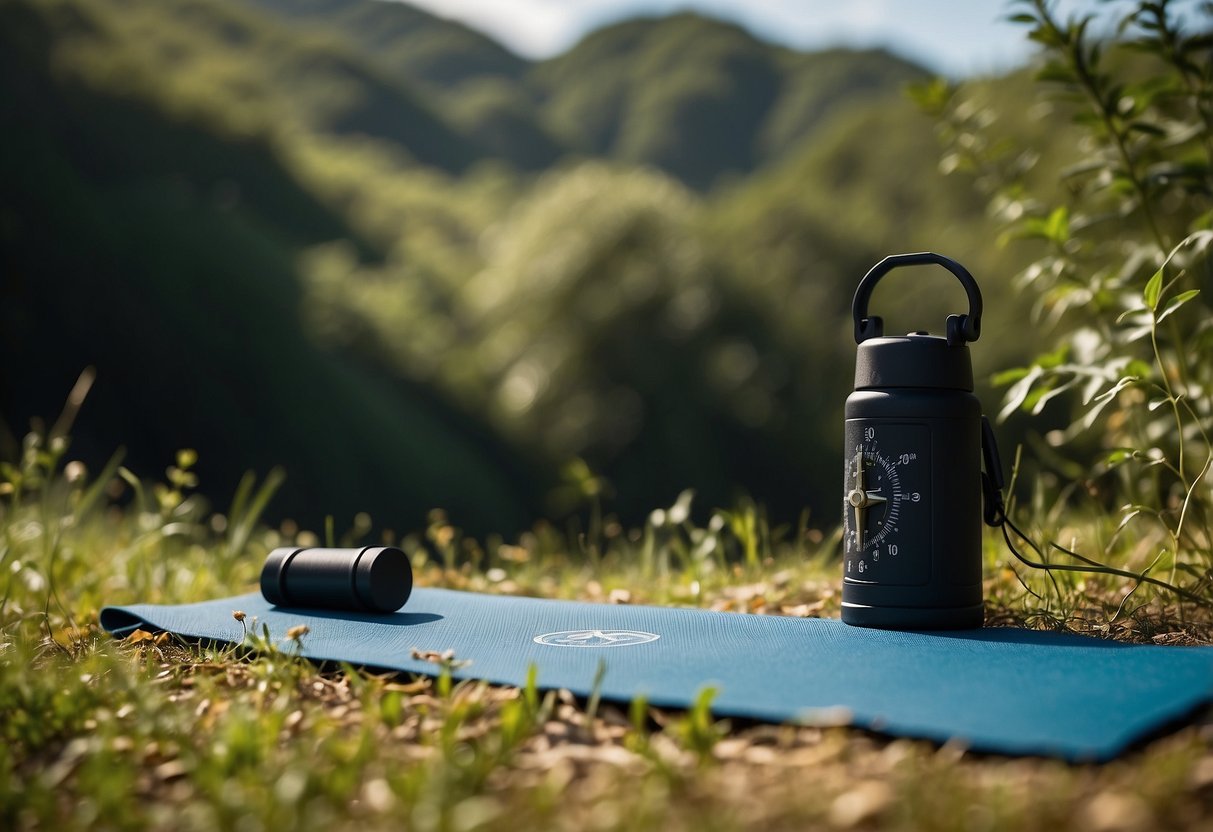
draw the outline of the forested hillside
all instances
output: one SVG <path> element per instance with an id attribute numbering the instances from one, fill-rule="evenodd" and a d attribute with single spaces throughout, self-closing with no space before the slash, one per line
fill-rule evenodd
<path id="1" fill-rule="evenodd" d="M 106 18 L 64 14 L 65 29 L 48 30 L 45 19 L 7 3 L 0 27 L 3 97 L 19 130 L 6 130 L 0 207 L 4 220 L 4 411 L 13 432 L 22 431 L 26 415 L 55 415 L 74 377 L 87 365 L 96 365 L 101 377 L 77 435 L 92 459 L 102 459 L 120 443 L 129 448 L 136 467 L 159 468 L 173 447 L 195 446 L 203 450 L 202 472 L 224 501 L 240 469 L 285 465 L 289 473 L 285 502 L 298 508 L 323 498 L 345 513 L 441 499 L 510 523 L 526 515 L 507 452 L 427 387 L 381 377 L 369 366 L 318 347 L 302 327 L 296 258 L 302 247 L 340 236 L 370 252 L 374 250 L 340 213 L 322 203 L 283 166 L 264 137 L 236 137 L 194 115 L 172 119 L 147 98 L 56 72 L 54 38 L 68 32 L 87 42 L 104 38 Z M 425 480 L 401 476 L 396 467 L 403 458 L 426 472 Z"/>
<path id="2" fill-rule="evenodd" d="M 0 386 L 6 456 L 13 456 L 31 417 L 54 417 L 78 372 L 95 365 L 99 379 L 75 429 L 77 452 L 95 464 L 121 443 L 132 467 L 155 471 L 180 447 L 198 448 L 203 490 L 222 506 L 243 470 L 286 466 L 288 482 L 275 511 L 309 523 L 366 509 L 385 525 L 418 525 L 428 507 L 443 506 L 465 528 L 506 530 L 598 500 L 632 519 L 694 487 L 708 506 L 751 493 L 786 521 L 808 507 L 818 523 L 836 516 L 836 443 L 851 372 L 849 298 L 863 270 L 889 251 L 934 248 L 967 262 L 988 292 L 988 338 L 974 348 L 980 372 L 1031 349 L 1006 333 L 1022 313 L 1008 282 L 1020 255 L 1000 248 L 970 183 L 941 174 L 935 125 L 906 98 L 904 84 L 926 78 L 924 70 L 880 51 L 803 54 L 765 43 L 733 25 L 690 14 L 607 26 L 553 60 L 529 63 L 483 35 L 402 4 L 365 0 L 3 0 L 0 4 L 0 113 L 0 266 L 5 364 Z M 960 301 L 941 274 L 877 297 L 904 329 L 937 328 Z M 992 95 L 1027 97 L 1014 77 L 987 82 Z M 1058 160 L 1073 152 L 1058 134 Z"/>
<path id="3" fill-rule="evenodd" d="M 922 69 L 881 51 L 803 54 L 761 42 L 740 27 L 691 13 L 629 21 L 596 30 L 566 53 L 546 61 L 530 64 L 481 34 L 400 3 L 377 0 L 253 1 L 281 13 L 307 29 L 339 30 L 362 50 L 465 127 L 486 149 L 526 168 L 549 162 L 562 153 L 573 152 L 656 166 L 693 186 L 708 187 L 723 175 L 748 172 L 788 151 L 841 108 L 882 98 L 926 74 Z"/>

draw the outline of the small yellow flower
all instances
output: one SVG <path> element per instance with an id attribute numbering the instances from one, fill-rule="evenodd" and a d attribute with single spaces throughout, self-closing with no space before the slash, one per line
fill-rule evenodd
<path id="1" fill-rule="evenodd" d="M 297 641 L 310 632 L 308 625 L 297 625 L 287 629 L 286 637 L 288 640 Z"/>

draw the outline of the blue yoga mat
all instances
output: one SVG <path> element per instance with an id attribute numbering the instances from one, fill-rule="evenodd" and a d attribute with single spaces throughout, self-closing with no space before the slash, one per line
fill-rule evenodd
<path id="1" fill-rule="evenodd" d="M 453 651 L 457 660 L 466 661 L 452 676 L 518 686 L 525 683 L 529 666 L 537 666 L 539 686 L 589 695 L 601 662 L 606 666 L 600 692 L 605 699 L 626 702 L 643 693 L 654 706 L 686 708 L 705 685 L 717 688 L 713 714 L 774 722 L 843 722 L 886 734 L 939 741 L 958 740 L 979 751 L 1011 755 L 1048 755 L 1075 761 L 1110 759 L 1134 743 L 1187 717 L 1213 698 L 1213 649 L 1128 645 L 1073 635 L 998 628 L 949 633 L 892 632 L 855 628 L 832 619 L 808 619 L 641 606 L 602 605 L 418 588 L 400 613 L 377 615 L 271 607 L 259 593 L 179 606 L 138 605 L 103 609 L 101 626 L 121 638 L 137 628 L 167 631 L 197 639 L 240 642 L 244 633 L 231 612 L 239 610 L 267 625 L 276 640 L 294 625 L 308 625 L 302 651 L 306 657 L 428 675 L 438 672 L 435 664 L 413 657 L 413 651 Z"/>

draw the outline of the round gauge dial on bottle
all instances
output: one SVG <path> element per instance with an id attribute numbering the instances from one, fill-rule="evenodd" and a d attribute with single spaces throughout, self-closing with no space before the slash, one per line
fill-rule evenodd
<path id="1" fill-rule="evenodd" d="M 864 583 L 919 584 L 928 581 L 930 565 L 930 519 L 926 509 L 928 430 L 924 425 L 874 423 L 861 419 L 847 422 L 847 453 L 843 490 L 845 566 L 844 579 Z"/>

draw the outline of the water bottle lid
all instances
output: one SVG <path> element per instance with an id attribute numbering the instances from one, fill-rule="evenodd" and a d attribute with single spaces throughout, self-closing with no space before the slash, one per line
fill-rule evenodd
<path id="1" fill-rule="evenodd" d="M 285 566 L 302 548 L 276 548 L 270 552 L 263 566 L 260 577 L 260 586 L 263 597 L 270 603 L 279 606 L 288 606 L 289 602 L 283 583 L 285 575 Z"/>
<path id="2" fill-rule="evenodd" d="M 971 359 L 968 347 L 963 343 L 949 345 L 947 338 L 915 332 L 905 336 L 869 338 L 858 345 L 855 379 L 855 389 L 890 388 L 932 388 L 972 392 L 974 387 Z"/>
<path id="3" fill-rule="evenodd" d="M 374 547 L 363 550 L 354 566 L 354 588 L 358 597 L 367 608 L 381 612 L 392 612 L 403 606 L 411 593 L 413 577 L 410 562 L 404 552 L 394 547 Z"/>

